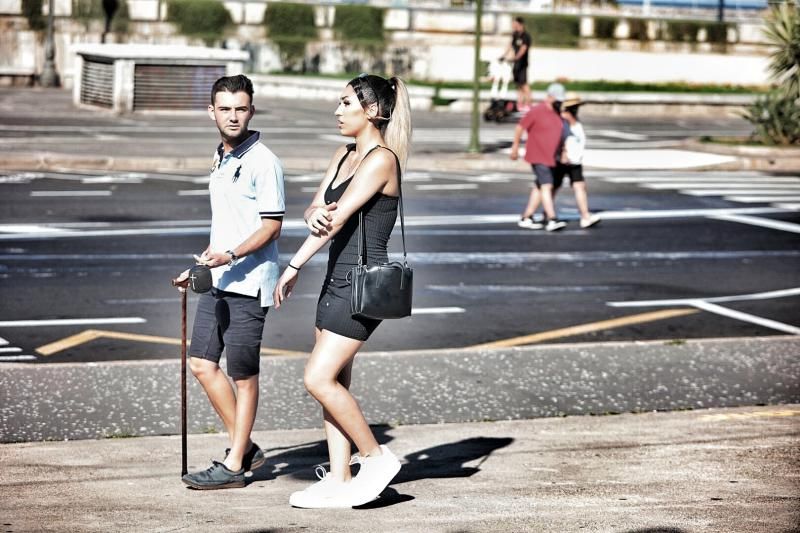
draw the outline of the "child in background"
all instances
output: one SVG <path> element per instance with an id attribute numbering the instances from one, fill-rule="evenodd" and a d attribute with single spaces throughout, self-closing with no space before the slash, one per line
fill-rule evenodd
<path id="1" fill-rule="evenodd" d="M 566 94 L 562 107 L 561 117 L 565 120 L 564 128 L 569 128 L 569 132 L 565 134 L 565 138 L 560 157 L 557 163 L 554 175 L 555 187 L 556 191 L 563 182 L 564 177 L 568 176 L 573 189 L 577 206 L 581 215 L 580 224 L 581 228 L 588 228 L 598 223 L 600 219 L 597 215 L 589 213 L 587 192 L 582 165 L 586 142 L 586 136 L 582 125 L 578 119 L 578 110 L 582 103 L 580 98 L 574 91 Z"/>

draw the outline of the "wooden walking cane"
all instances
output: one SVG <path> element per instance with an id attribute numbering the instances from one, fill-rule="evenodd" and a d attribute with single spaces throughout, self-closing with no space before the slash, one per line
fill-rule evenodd
<path id="1" fill-rule="evenodd" d="M 181 423 L 182 440 L 181 443 L 182 459 L 181 476 L 188 474 L 187 443 L 187 401 L 186 378 L 187 337 L 187 291 L 184 287 L 181 291 L 181 329 L 182 333 L 181 342 Z"/>
<path id="2" fill-rule="evenodd" d="M 182 275 L 178 279 L 172 279 L 172 285 L 179 288 L 181 296 L 181 375 L 180 384 L 181 406 L 181 433 L 182 437 L 181 446 L 182 459 L 181 476 L 188 474 L 187 443 L 187 401 L 186 378 L 187 335 L 187 288 L 185 282 L 185 278 L 181 281 Z"/>

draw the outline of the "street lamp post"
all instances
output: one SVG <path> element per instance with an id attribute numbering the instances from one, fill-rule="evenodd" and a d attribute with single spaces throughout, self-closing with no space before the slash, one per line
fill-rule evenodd
<path id="1" fill-rule="evenodd" d="M 55 69 L 54 21 L 55 0 L 49 0 L 48 21 L 47 32 L 45 46 L 45 59 L 43 69 L 40 78 L 40 84 L 44 87 L 55 87 L 59 85 L 58 75 Z"/>
<path id="2" fill-rule="evenodd" d="M 470 142 L 468 150 L 471 153 L 480 153 L 479 130 L 480 102 L 480 77 L 481 69 L 480 54 L 482 30 L 481 24 L 483 0 L 476 0 L 476 19 L 475 42 L 474 70 L 473 89 L 473 98 Z"/>

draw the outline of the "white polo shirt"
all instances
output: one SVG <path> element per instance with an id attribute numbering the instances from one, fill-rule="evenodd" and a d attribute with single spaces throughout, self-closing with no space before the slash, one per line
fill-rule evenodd
<path id="1" fill-rule="evenodd" d="M 218 146 L 211 171 L 209 187 L 212 215 L 210 241 L 211 250 L 221 252 L 234 249 L 261 227 L 263 217 L 282 217 L 285 212 L 283 169 L 280 161 L 260 140 L 260 132 L 251 131 L 251 135 L 241 144 L 224 156 L 222 143 Z M 273 306 L 273 293 L 279 274 L 277 241 L 273 241 L 243 258 L 234 265 L 221 266 L 211 269 L 214 287 L 220 290 L 256 297 L 259 293 L 262 307 Z"/>

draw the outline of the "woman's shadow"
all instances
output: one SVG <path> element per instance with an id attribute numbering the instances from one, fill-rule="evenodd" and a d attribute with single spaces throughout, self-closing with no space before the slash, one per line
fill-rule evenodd
<path id="1" fill-rule="evenodd" d="M 469 477 L 481 471 L 480 467 L 494 451 L 510 445 L 514 438 L 472 437 L 455 442 L 435 446 L 414 452 L 406 455 L 403 467 L 391 485 L 395 485 L 422 479 L 459 478 Z M 315 466 L 327 463 L 327 446 L 325 440 L 321 440 L 288 447 L 265 449 L 266 453 L 280 452 L 276 455 L 269 455 L 267 465 L 254 472 L 249 482 L 261 481 L 288 475 L 295 479 L 306 481 L 316 481 Z M 384 491 L 379 499 L 362 507 L 367 508 L 382 507 L 412 500 L 413 496 L 398 493 L 394 488 L 390 487 Z M 379 444 L 386 444 L 395 439 L 389 433 L 392 426 L 384 425 L 370 426 Z M 467 465 L 480 460 L 476 465 Z"/>

